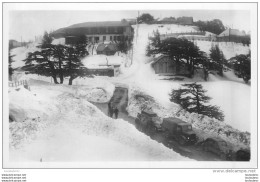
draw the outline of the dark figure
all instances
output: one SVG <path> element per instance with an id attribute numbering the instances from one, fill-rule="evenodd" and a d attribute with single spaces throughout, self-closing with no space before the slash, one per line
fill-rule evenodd
<path id="1" fill-rule="evenodd" d="M 108 105 L 108 116 L 110 116 L 111 110 L 111 102 L 109 102 Z"/>
<path id="2" fill-rule="evenodd" d="M 223 131 L 220 127 L 220 129 L 218 129 L 218 134 L 220 134 L 220 132 L 224 132 Z"/>
<path id="3" fill-rule="evenodd" d="M 110 117 L 113 118 L 114 111 L 114 107 L 111 107 L 110 112 Z"/>
<path id="4" fill-rule="evenodd" d="M 207 81 L 208 80 L 208 76 L 209 74 L 208 70 L 204 68 L 204 80 Z"/>
<path id="5" fill-rule="evenodd" d="M 118 117 L 118 115 L 119 111 L 117 107 L 115 107 L 113 111 L 114 111 L 115 115 L 115 119 L 119 118 Z"/>

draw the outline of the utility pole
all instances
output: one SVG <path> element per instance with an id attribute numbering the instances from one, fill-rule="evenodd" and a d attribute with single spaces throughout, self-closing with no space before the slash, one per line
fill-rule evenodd
<path id="1" fill-rule="evenodd" d="M 136 42 L 137 44 L 138 32 L 139 26 L 138 22 L 139 16 L 139 10 L 138 12 L 138 16 L 136 22 Z"/>

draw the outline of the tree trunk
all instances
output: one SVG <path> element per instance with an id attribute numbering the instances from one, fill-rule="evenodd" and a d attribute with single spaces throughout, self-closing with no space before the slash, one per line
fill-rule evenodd
<path id="1" fill-rule="evenodd" d="M 63 72 L 62 67 L 61 68 L 62 63 L 59 57 L 59 74 L 60 80 L 60 84 L 63 84 L 63 80 L 64 80 L 63 76 Z"/>
<path id="2" fill-rule="evenodd" d="M 59 74 L 60 78 L 60 84 L 63 84 L 63 80 L 64 80 L 63 76 L 63 72 L 61 70 Z"/>
<path id="3" fill-rule="evenodd" d="M 69 84 L 67 85 L 72 85 L 73 80 L 78 77 L 76 75 L 76 77 L 72 75 L 71 75 L 69 79 Z"/>
<path id="4" fill-rule="evenodd" d="M 191 64 L 191 79 L 194 75 L 194 61 L 192 59 Z"/>
<path id="5" fill-rule="evenodd" d="M 189 59 L 188 64 L 189 78 L 193 78 L 192 77 L 194 73 L 192 67 L 193 67 L 192 64 L 192 60 L 190 60 Z"/>
<path id="6" fill-rule="evenodd" d="M 176 73 L 174 74 L 179 74 L 180 72 L 180 63 L 178 57 L 176 60 Z"/>
<path id="7" fill-rule="evenodd" d="M 197 113 L 200 114 L 201 110 L 200 110 L 200 102 L 199 102 L 199 96 L 198 93 L 196 93 L 196 102 L 198 103 L 196 105 L 197 105 Z M 197 91 L 196 91 L 197 92 Z"/>
<path id="8" fill-rule="evenodd" d="M 51 61 L 48 61 L 49 67 L 51 68 L 52 76 L 54 80 L 54 82 L 55 84 L 59 84 L 57 81 L 56 75 L 56 71 Z"/>
<path id="9" fill-rule="evenodd" d="M 53 75 L 52 77 L 54 81 L 55 84 L 59 84 L 57 80 L 56 75 Z"/>
<path id="10" fill-rule="evenodd" d="M 72 85 L 73 77 L 70 77 L 69 80 L 69 85 Z"/>

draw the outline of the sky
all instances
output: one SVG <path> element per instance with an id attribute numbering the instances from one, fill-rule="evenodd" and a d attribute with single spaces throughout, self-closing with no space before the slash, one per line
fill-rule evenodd
<path id="1" fill-rule="evenodd" d="M 34 40 L 36 35 L 37 36 L 43 35 L 44 31 L 56 30 L 63 27 L 69 26 L 73 24 L 91 21 L 115 21 L 123 19 L 134 18 L 138 17 L 138 11 L 133 10 L 115 11 L 72 11 L 51 11 L 47 10 L 29 11 L 18 11 L 9 11 L 9 39 L 14 39 L 18 41 L 25 41 Z M 140 15 L 143 13 L 149 13 L 156 18 L 161 18 L 173 16 L 173 17 L 188 16 L 193 16 L 194 21 L 201 20 L 207 20 L 220 19 L 225 26 L 247 31 L 246 32 L 250 31 L 250 11 L 242 10 L 159 10 L 146 10 L 144 11 L 140 11 Z"/>

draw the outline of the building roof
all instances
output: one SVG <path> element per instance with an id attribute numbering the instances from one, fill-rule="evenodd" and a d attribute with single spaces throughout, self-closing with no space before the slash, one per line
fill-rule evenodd
<path id="1" fill-rule="evenodd" d="M 176 19 L 173 17 L 166 17 L 161 20 L 162 21 L 167 21 L 172 22 L 176 22 Z"/>
<path id="2" fill-rule="evenodd" d="M 141 112 L 145 113 L 149 115 L 153 115 L 151 116 L 156 115 L 157 115 L 155 112 L 147 110 L 148 109 L 146 109 Z"/>
<path id="3" fill-rule="evenodd" d="M 154 59 L 151 65 L 153 66 L 155 64 L 163 58 L 166 57 L 170 57 L 166 55 L 160 55 L 160 56 Z"/>
<path id="4" fill-rule="evenodd" d="M 116 44 L 112 43 L 106 44 L 102 43 L 98 45 L 96 50 L 97 52 L 100 51 L 108 50 L 111 51 L 117 51 L 117 47 Z"/>
<path id="5" fill-rule="evenodd" d="M 182 120 L 178 118 L 172 117 L 168 117 L 170 118 L 165 118 L 163 119 L 171 123 L 181 123 L 179 124 L 183 123 L 185 124 L 187 123 Z"/>
<path id="6" fill-rule="evenodd" d="M 61 28 L 51 33 L 53 37 L 54 36 L 56 38 L 64 37 L 64 35 L 68 33 L 69 34 L 77 35 L 82 34 L 82 31 L 88 28 L 95 27 L 126 27 L 131 26 L 129 22 L 125 20 L 121 20 L 123 21 L 111 21 L 93 22 L 87 22 L 75 24 L 67 27 Z"/>
<path id="7" fill-rule="evenodd" d="M 240 31 L 237 29 L 230 29 L 231 28 L 224 30 L 220 35 L 219 33 L 218 37 L 222 37 L 231 35 L 238 36 L 246 36 L 245 32 L 241 31 Z"/>
<path id="8" fill-rule="evenodd" d="M 129 22 L 125 21 L 104 21 L 100 22 L 87 22 L 75 24 L 68 27 L 66 28 L 79 28 L 94 27 L 112 27 L 116 26 L 119 27 L 123 27 L 130 26 Z"/>

